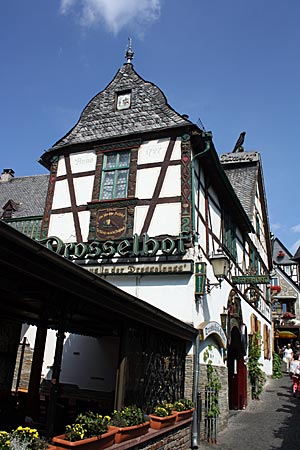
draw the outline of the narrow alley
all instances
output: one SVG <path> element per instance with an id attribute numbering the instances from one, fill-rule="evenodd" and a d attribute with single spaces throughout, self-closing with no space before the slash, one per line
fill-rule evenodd
<path id="1" fill-rule="evenodd" d="M 207 450 L 280 450 L 298 450 L 300 441 L 300 400 L 292 396 L 291 389 L 291 381 L 289 375 L 284 373 L 282 378 L 277 380 L 272 379 L 268 380 L 263 394 L 261 400 L 257 401 L 252 401 L 246 411 L 235 411 L 231 414 L 228 427 L 224 430 L 219 432 L 217 444 L 202 444 L 200 448 Z"/>

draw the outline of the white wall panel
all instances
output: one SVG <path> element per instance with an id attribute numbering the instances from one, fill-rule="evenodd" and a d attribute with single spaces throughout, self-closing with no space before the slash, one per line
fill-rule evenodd
<path id="1" fill-rule="evenodd" d="M 76 242 L 76 236 L 74 222 L 72 213 L 66 213 L 62 214 L 52 214 L 50 217 L 48 236 L 57 236 L 65 242 Z"/>
<path id="2" fill-rule="evenodd" d="M 136 186 L 136 197 L 140 199 L 152 199 L 154 191 L 157 181 L 160 170 L 158 166 L 157 168 L 141 169 L 137 171 Z"/>
<path id="3" fill-rule="evenodd" d="M 66 169 L 64 156 L 60 156 L 59 158 L 57 172 L 57 176 L 67 175 L 66 174 Z"/>
<path id="4" fill-rule="evenodd" d="M 91 152 L 84 152 L 73 154 L 70 155 L 70 159 L 71 169 L 72 173 L 78 173 L 82 172 L 95 170 L 96 164 L 96 156 L 94 152 L 90 151 Z"/>
<path id="5" fill-rule="evenodd" d="M 162 234 L 166 234 L 178 236 L 180 232 L 181 203 L 173 203 L 171 204 L 162 204 L 156 205 L 154 213 L 149 227 L 148 236 L 156 236 Z"/>
<path id="6" fill-rule="evenodd" d="M 75 193 L 76 201 L 77 206 L 86 204 L 92 200 L 92 195 L 94 179 L 94 176 L 88 176 L 86 177 L 74 178 L 73 180 Z"/>
<path id="7" fill-rule="evenodd" d="M 140 234 L 141 232 L 142 227 L 144 223 L 145 218 L 149 207 L 147 206 L 138 206 L 135 208 L 134 217 L 134 233 Z"/>
<path id="8" fill-rule="evenodd" d="M 149 163 L 162 162 L 164 159 L 167 148 L 170 140 L 167 138 L 162 139 L 147 141 L 143 142 L 138 151 L 138 164 L 145 164 Z"/>
<path id="9" fill-rule="evenodd" d="M 159 196 L 160 198 L 167 197 L 177 196 L 181 196 L 181 169 L 180 165 L 176 165 L 178 166 L 172 166 L 168 167 L 166 174 L 165 180 L 164 180 L 160 195 Z"/>
<path id="10" fill-rule="evenodd" d="M 55 185 L 53 198 L 52 209 L 57 209 L 61 208 L 70 207 L 71 203 L 69 191 L 68 184 L 67 180 L 59 180 L 61 181 L 56 181 Z"/>
<path id="11" fill-rule="evenodd" d="M 83 243 L 88 241 L 89 228 L 90 216 L 90 211 L 82 211 L 78 213 L 81 231 Z"/>

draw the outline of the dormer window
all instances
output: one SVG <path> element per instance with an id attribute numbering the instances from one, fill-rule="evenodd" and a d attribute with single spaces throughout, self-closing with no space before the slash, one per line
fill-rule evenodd
<path id="1" fill-rule="evenodd" d="M 11 219 L 13 214 L 18 208 L 18 204 L 12 200 L 10 200 L 4 205 L 3 210 L 2 219 Z"/>
<path id="2" fill-rule="evenodd" d="M 116 109 L 119 111 L 123 110 L 128 109 L 131 107 L 131 90 L 126 90 L 128 91 L 124 91 L 117 93 L 116 104 Z"/>

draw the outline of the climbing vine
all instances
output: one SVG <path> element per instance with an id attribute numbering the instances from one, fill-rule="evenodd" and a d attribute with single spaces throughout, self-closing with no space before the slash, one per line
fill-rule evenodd
<path id="1" fill-rule="evenodd" d="M 265 375 L 261 368 L 263 364 L 260 363 L 259 360 L 261 356 L 261 335 L 258 333 L 254 333 L 249 343 L 249 347 L 247 367 L 252 387 L 252 399 L 259 399 L 262 392 L 264 384 L 266 380 Z"/>
<path id="2" fill-rule="evenodd" d="M 273 353 L 273 369 L 272 378 L 277 379 L 282 378 L 282 360 L 280 356 L 276 353 Z"/>
<path id="3" fill-rule="evenodd" d="M 207 380 L 206 391 L 209 392 L 209 399 L 206 403 L 206 414 L 207 418 L 214 418 L 218 417 L 220 413 L 219 402 L 219 392 L 221 388 L 221 383 L 220 383 L 217 370 L 212 366 L 212 362 L 209 358 L 209 351 L 211 351 L 214 346 L 208 346 L 208 349 L 204 353 L 204 362 L 207 362 Z"/>

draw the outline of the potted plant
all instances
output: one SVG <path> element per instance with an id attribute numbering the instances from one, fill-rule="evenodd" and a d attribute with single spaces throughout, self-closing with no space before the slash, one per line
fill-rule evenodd
<path id="1" fill-rule="evenodd" d="M 109 416 L 105 416 L 92 412 L 86 412 L 88 413 L 78 415 L 73 424 L 65 426 L 65 434 L 53 437 L 52 442 L 61 449 L 70 449 L 80 447 L 80 450 L 101 450 L 113 445 L 116 431 L 113 427 L 110 427 L 111 418 Z"/>
<path id="2" fill-rule="evenodd" d="M 120 411 L 115 410 L 112 415 L 111 424 L 112 428 L 116 429 L 115 443 L 120 443 L 134 438 L 145 434 L 148 432 L 150 424 L 149 421 L 145 420 L 145 416 L 143 412 L 140 408 L 135 405 L 124 407 Z"/>
<path id="3" fill-rule="evenodd" d="M 149 415 L 150 419 L 150 427 L 158 430 L 165 427 L 173 425 L 175 422 L 178 414 L 173 411 L 174 408 L 172 403 L 164 402 L 162 402 L 154 407 L 153 413 Z"/>
<path id="4" fill-rule="evenodd" d="M 40 437 L 36 429 L 28 427 L 20 426 L 14 430 L 10 432 L 0 431 L 0 450 L 18 449 L 27 450 L 46 450 L 48 447 L 48 443 L 45 439 Z"/>
<path id="5" fill-rule="evenodd" d="M 189 418 L 192 416 L 193 412 L 195 409 L 192 401 L 186 398 L 183 398 L 176 401 L 173 406 L 173 411 L 178 414 L 177 415 L 176 421 L 184 420 Z"/>

